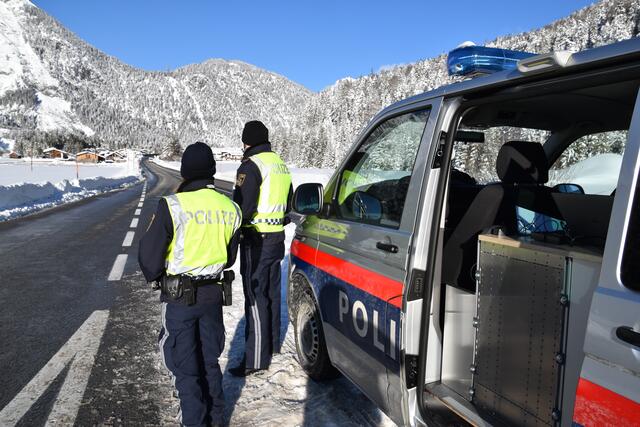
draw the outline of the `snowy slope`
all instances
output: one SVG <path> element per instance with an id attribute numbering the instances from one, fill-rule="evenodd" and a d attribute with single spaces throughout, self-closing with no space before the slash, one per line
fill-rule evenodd
<path id="1" fill-rule="evenodd" d="M 33 94 L 30 98 L 31 102 L 20 105 L 13 102 L 4 106 L 0 102 L 0 114 L 6 116 L 3 121 L 6 122 L 9 117 L 20 114 L 22 121 L 26 117 L 30 123 L 35 124 L 35 129 L 42 131 L 65 131 L 80 132 L 89 136 L 93 134 L 92 130 L 81 122 L 72 110 L 69 102 L 64 99 L 60 93 L 60 82 L 52 76 L 32 47 L 27 41 L 27 35 L 23 27 L 23 14 L 35 8 L 31 3 L 25 0 L 9 0 L 0 4 L 0 58 L 4 58 L 0 65 L 0 99 L 12 100 L 14 94 L 26 91 Z M 19 118 L 16 123 L 20 122 Z"/>
<path id="2" fill-rule="evenodd" d="M 88 142 L 99 143 L 116 148 L 125 146 L 144 147 L 157 152 L 170 138 L 177 137 L 183 145 L 200 139 L 214 146 L 234 145 L 239 141 L 244 121 L 261 118 L 271 129 L 288 129 L 293 116 L 300 114 L 312 93 L 281 76 L 239 61 L 212 60 L 166 72 L 150 72 L 133 68 L 85 43 L 44 12 L 26 0 L 3 0 L 0 4 L 0 22 L 3 26 L 1 49 L 11 60 L 11 66 L 5 67 L 0 63 L 0 107 L 0 129 L 8 129 L 26 139 L 42 144 L 43 134 L 57 128 L 85 135 Z M 66 125 L 61 117 L 68 118 Z M 45 97 L 55 97 L 57 102 Z"/>
<path id="3" fill-rule="evenodd" d="M 1 64 L 0 75 L 0 95 L 4 95 L 8 91 L 35 85 L 43 90 L 58 87 L 58 82 L 49 74 L 32 48 L 27 41 L 18 17 L 15 13 L 16 9 L 23 7 L 32 7 L 29 3 L 18 0 L 0 2 L 0 56 L 3 60 Z"/>

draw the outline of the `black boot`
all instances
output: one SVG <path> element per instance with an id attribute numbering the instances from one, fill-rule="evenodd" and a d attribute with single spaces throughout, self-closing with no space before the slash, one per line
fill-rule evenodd
<path id="1" fill-rule="evenodd" d="M 245 377 L 257 372 L 267 370 L 263 368 L 256 369 L 254 368 L 248 368 L 247 369 L 246 364 L 243 360 L 238 366 L 234 367 L 228 369 L 228 372 L 232 375 L 236 377 Z"/>

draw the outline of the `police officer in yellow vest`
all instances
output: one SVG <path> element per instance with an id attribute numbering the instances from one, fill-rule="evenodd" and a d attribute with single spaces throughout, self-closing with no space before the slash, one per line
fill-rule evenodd
<path id="1" fill-rule="evenodd" d="M 279 351 L 280 344 L 281 262 L 284 256 L 284 236 L 285 214 L 289 211 L 292 192 L 291 177 L 288 168 L 279 156 L 272 151 L 266 126 L 261 121 L 250 121 L 244 126 L 242 139 L 245 149 L 242 164 L 238 169 L 233 199 L 241 208 L 243 216 L 242 239 L 240 244 L 241 260 L 241 269 L 245 299 L 245 356 L 238 366 L 229 369 L 230 373 L 236 376 L 245 376 L 269 367 L 272 354 Z"/>
<path id="2" fill-rule="evenodd" d="M 224 347 L 225 336 L 222 309 L 225 295 L 221 282 L 223 270 L 235 263 L 242 215 L 239 206 L 214 188 L 215 161 L 210 146 L 197 142 L 185 148 L 181 164 L 181 174 L 184 179 L 176 194 L 161 198 L 154 218 L 139 245 L 139 263 L 146 281 L 161 281 L 162 323 L 159 344 L 163 362 L 173 377 L 180 401 L 182 425 L 189 426 L 222 425 L 224 404 L 222 377 L 218 359 Z"/>

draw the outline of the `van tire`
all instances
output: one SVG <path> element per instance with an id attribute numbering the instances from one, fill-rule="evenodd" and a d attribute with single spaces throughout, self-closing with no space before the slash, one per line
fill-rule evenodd
<path id="1" fill-rule="evenodd" d="M 327 351 L 326 344 L 322 327 L 322 323 L 318 308 L 313 297 L 307 289 L 299 293 L 295 311 L 294 331 L 297 357 L 301 366 L 310 378 L 317 381 L 321 381 L 336 378 L 339 374 L 337 370 L 332 365 Z"/>

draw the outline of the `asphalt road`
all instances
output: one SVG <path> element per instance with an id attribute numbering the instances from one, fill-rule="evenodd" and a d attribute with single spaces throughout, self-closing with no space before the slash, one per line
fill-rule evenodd
<path id="1" fill-rule="evenodd" d="M 135 319 L 127 318 L 127 305 L 137 298 L 148 298 L 149 291 L 142 296 L 136 291 L 145 285 L 137 266 L 137 244 L 155 210 L 159 197 L 172 193 L 178 186 L 180 178 L 177 172 L 145 162 L 147 182 L 16 220 L 0 223 L 0 340 L 0 409 L 0 425 L 11 408 L 22 408 L 24 413 L 17 425 L 45 425 L 62 387 L 73 389 L 89 383 L 76 421 L 77 425 L 118 423 L 117 419 L 108 418 L 113 411 L 105 406 L 117 403 L 106 400 L 100 405 L 101 390 L 113 388 L 113 373 L 107 365 L 119 363 L 113 356 L 114 347 L 127 347 L 127 332 L 133 340 L 139 332 L 149 336 L 149 331 L 135 331 Z M 83 356 L 66 348 L 90 348 L 92 336 L 99 333 L 105 335 L 96 354 L 90 356 L 90 363 L 83 363 Z M 130 410 L 119 411 L 129 419 L 154 424 L 163 421 L 145 418 L 139 402 L 129 402 Z M 107 280 L 115 268 L 116 258 L 125 259 L 122 279 Z M 232 184 L 220 182 L 216 185 L 222 190 L 230 191 Z M 95 313 L 109 313 L 102 323 Z M 86 372 L 78 376 L 69 372 L 81 372 L 83 365 Z M 122 403 L 117 396 L 112 398 Z"/>

